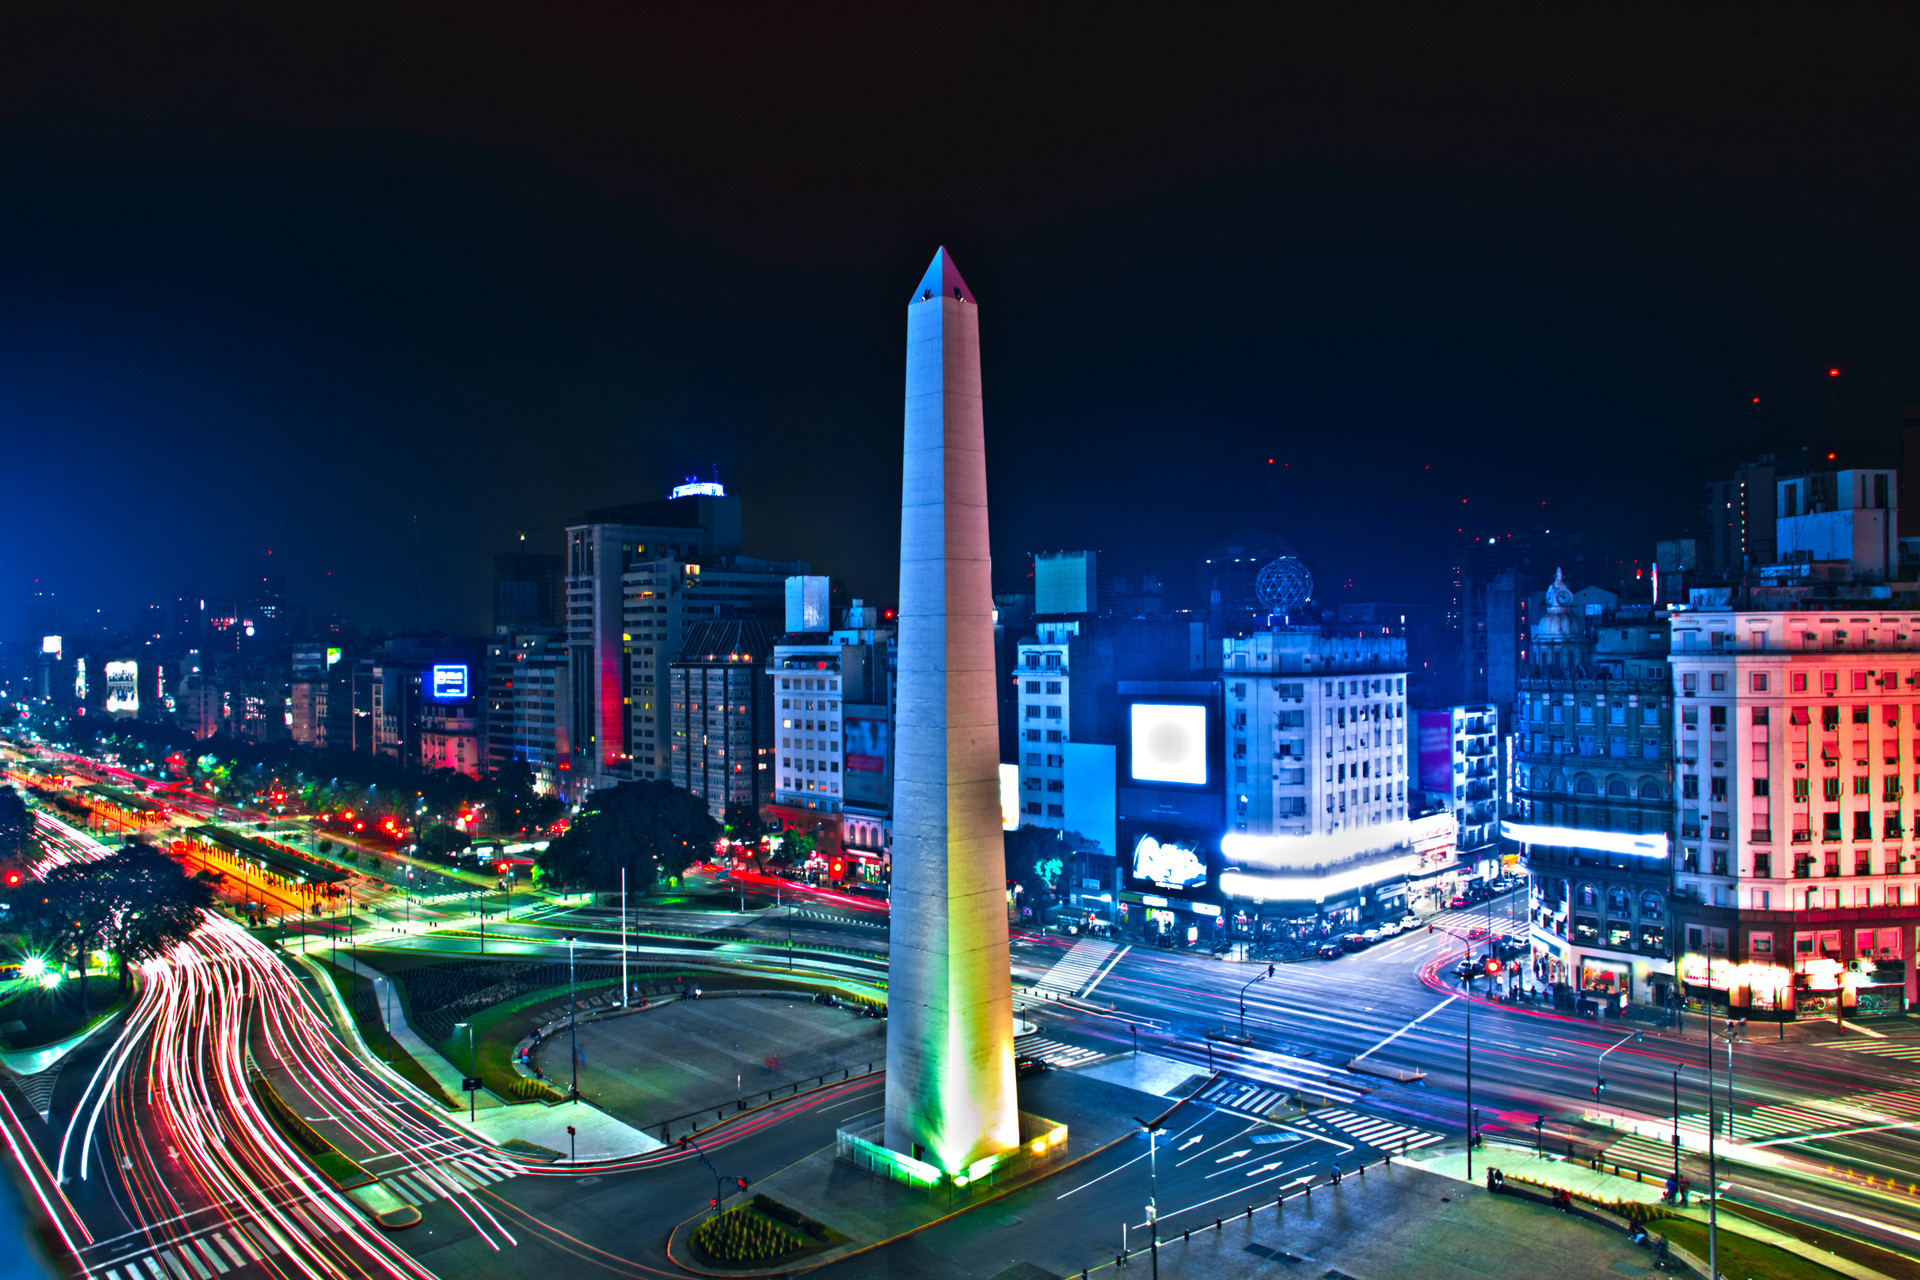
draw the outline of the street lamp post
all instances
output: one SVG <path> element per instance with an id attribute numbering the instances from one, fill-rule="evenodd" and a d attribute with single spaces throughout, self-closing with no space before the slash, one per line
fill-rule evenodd
<path id="1" fill-rule="evenodd" d="M 1680 1175 L 1680 1112 L 1678 1087 L 1681 1068 L 1677 1063 L 1673 1069 L 1672 1095 L 1673 1121 L 1672 1143 L 1673 1149 L 1673 1172 L 1676 1188 Z"/>
<path id="2" fill-rule="evenodd" d="M 1139 1117 L 1132 1117 L 1145 1130 L 1149 1140 L 1150 1197 L 1147 1208 L 1150 1231 L 1150 1252 L 1153 1277 L 1157 1280 L 1158 1245 L 1157 1210 L 1157 1138 L 1162 1131 Z"/>
<path id="3" fill-rule="evenodd" d="M 1636 1030 L 1612 1046 L 1601 1052 L 1596 1062 L 1596 1082 L 1594 1093 L 1596 1100 L 1604 1090 L 1606 1083 L 1603 1072 L 1605 1057 L 1626 1044 L 1644 1042 L 1644 1031 Z"/>
<path id="4" fill-rule="evenodd" d="M 569 949 L 569 1022 L 572 1063 L 572 1100 L 577 1104 L 579 1097 L 578 1084 L 577 1005 L 575 974 L 575 935 L 569 934 L 566 938 Z"/>
<path id="5" fill-rule="evenodd" d="M 1274 965 L 1269 963 L 1264 974 L 1260 974 L 1242 986 L 1239 997 L 1240 1043 L 1244 1046 L 1251 1043 L 1246 1030 L 1246 994 L 1252 985 L 1274 977 L 1276 970 Z"/>

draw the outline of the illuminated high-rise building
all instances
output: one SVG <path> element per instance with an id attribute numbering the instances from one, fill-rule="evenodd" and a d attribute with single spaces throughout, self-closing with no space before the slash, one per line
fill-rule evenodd
<path id="1" fill-rule="evenodd" d="M 888 1048 L 884 1138 L 887 1148 L 951 1173 L 1014 1148 L 1021 1142 L 1015 1082 L 1003 847 L 998 792 L 998 731 L 977 310 L 970 292 L 943 248 L 936 255 L 909 304 L 905 404 Z"/>

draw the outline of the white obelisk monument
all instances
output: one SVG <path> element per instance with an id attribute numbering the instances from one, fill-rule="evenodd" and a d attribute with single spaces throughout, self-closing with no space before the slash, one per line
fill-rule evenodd
<path id="1" fill-rule="evenodd" d="M 975 299 L 943 247 L 936 255 L 908 306 L 887 1065 L 885 1146 L 950 1173 L 1020 1145 L 1014 1065 L 1004 854 L 998 790 L 998 739 L 978 322 Z"/>

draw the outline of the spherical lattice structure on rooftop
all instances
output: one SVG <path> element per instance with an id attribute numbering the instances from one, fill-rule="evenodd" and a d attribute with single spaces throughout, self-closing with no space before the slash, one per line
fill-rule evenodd
<path id="1" fill-rule="evenodd" d="M 1311 597 L 1312 587 L 1311 575 L 1302 562 L 1291 556 L 1283 556 L 1268 563 L 1259 570 L 1255 584 L 1256 595 L 1271 615 L 1284 615 L 1294 613 Z"/>

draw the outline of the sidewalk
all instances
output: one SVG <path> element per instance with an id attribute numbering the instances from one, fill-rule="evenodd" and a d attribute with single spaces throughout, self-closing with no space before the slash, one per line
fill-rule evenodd
<path id="1" fill-rule="evenodd" d="M 451 1112 L 433 1108 L 443 1119 L 495 1145 L 518 1143 L 552 1153 L 560 1162 L 623 1159 L 660 1149 L 662 1142 L 583 1101 L 551 1105 L 535 1102 L 509 1105 L 486 1090 L 477 1094 L 478 1112 L 470 1121 L 466 1106 Z M 464 1075 L 410 1027 L 397 997 L 393 998 L 390 1032 L 397 1044 L 417 1061 L 450 1096 L 460 1097 Z M 365 1062 L 378 1066 L 335 988 L 315 959 L 299 953 L 289 953 L 315 973 L 337 1026 L 342 1027 Z M 343 953 L 340 965 L 373 981 L 385 1013 L 389 976 Z M 409 1092 L 418 1093 L 400 1079 Z"/>

